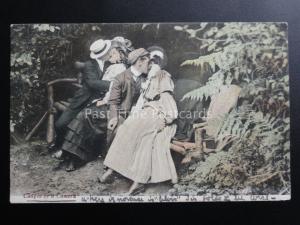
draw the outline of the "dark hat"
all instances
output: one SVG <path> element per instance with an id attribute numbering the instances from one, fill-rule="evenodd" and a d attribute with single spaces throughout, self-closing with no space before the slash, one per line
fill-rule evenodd
<path id="1" fill-rule="evenodd" d="M 133 51 L 129 53 L 128 58 L 128 63 L 132 65 L 138 60 L 138 58 L 142 57 L 146 55 L 149 55 L 149 52 L 143 48 L 138 48 L 140 49 L 133 50 Z"/>

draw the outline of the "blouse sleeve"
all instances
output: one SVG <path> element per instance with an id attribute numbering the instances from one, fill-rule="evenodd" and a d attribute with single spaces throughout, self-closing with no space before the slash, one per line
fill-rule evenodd
<path id="1" fill-rule="evenodd" d="M 102 80 L 113 81 L 116 76 L 121 73 L 125 71 L 126 70 L 126 66 L 125 65 L 120 63 L 121 64 L 114 64 L 109 66 L 106 70 L 105 74 L 103 76 Z"/>
<path id="2" fill-rule="evenodd" d="M 105 80 L 111 81 L 110 84 L 109 90 L 106 93 L 105 97 L 103 99 L 104 102 L 107 103 L 108 103 L 110 97 L 110 93 L 112 89 L 113 83 L 113 81 L 117 75 L 125 71 L 126 69 L 125 65 L 123 64 L 114 64 L 107 68 L 107 72 L 104 75 L 102 79 Z"/>

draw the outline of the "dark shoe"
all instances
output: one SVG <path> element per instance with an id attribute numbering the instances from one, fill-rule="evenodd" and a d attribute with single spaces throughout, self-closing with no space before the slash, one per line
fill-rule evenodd
<path id="1" fill-rule="evenodd" d="M 48 144 L 47 148 L 49 152 L 53 152 L 57 150 L 57 147 L 55 142 L 51 142 L 53 143 Z"/>
<path id="2" fill-rule="evenodd" d="M 125 194 L 132 196 L 137 195 L 144 192 L 145 190 L 145 185 L 143 184 L 139 184 L 135 189 L 128 192 Z"/>
<path id="3" fill-rule="evenodd" d="M 131 194 L 128 194 L 134 196 L 144 192 L 145 191 L 145 187 L 146 186 L 142 185 L 140 186 L 134 190 Z"/>
<path id="4" fill-rule="evenodd" d="M 68 163 L 68 164 L 65 170 L 68 172 L 72 172 L 72 171 L 76 170 L 74 160 L 70 160 Z"/>

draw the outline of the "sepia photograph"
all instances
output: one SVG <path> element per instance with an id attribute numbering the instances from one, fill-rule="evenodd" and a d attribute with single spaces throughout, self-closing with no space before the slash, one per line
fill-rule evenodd
<path id="1" fill-rule="evenodd" d="M 10 24 L 10 203 L 113 203 L 136 202 L 204 202 L 237 201 L 278 201 L 291 200 L 290 156 L 290 108 L 288 42 L 288 22 L 199 22 L 187 23 L 96 23 Z"/>

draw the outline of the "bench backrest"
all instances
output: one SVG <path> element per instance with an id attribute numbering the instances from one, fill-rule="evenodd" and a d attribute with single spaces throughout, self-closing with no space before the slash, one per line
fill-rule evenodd
<path id="1" fill-rule="evenodd" d="M 211 97 L 211 102 L 208 109 L 207 118 L 208 125 L 206 129 L 207 134 L 211 136 L 216 136 L 225 117 L 231 110 L 232 108 L 236 106 L 241 90 L 240 86 L 234 85 L 225 85 L 221 87 L 220 92 Z"/>

